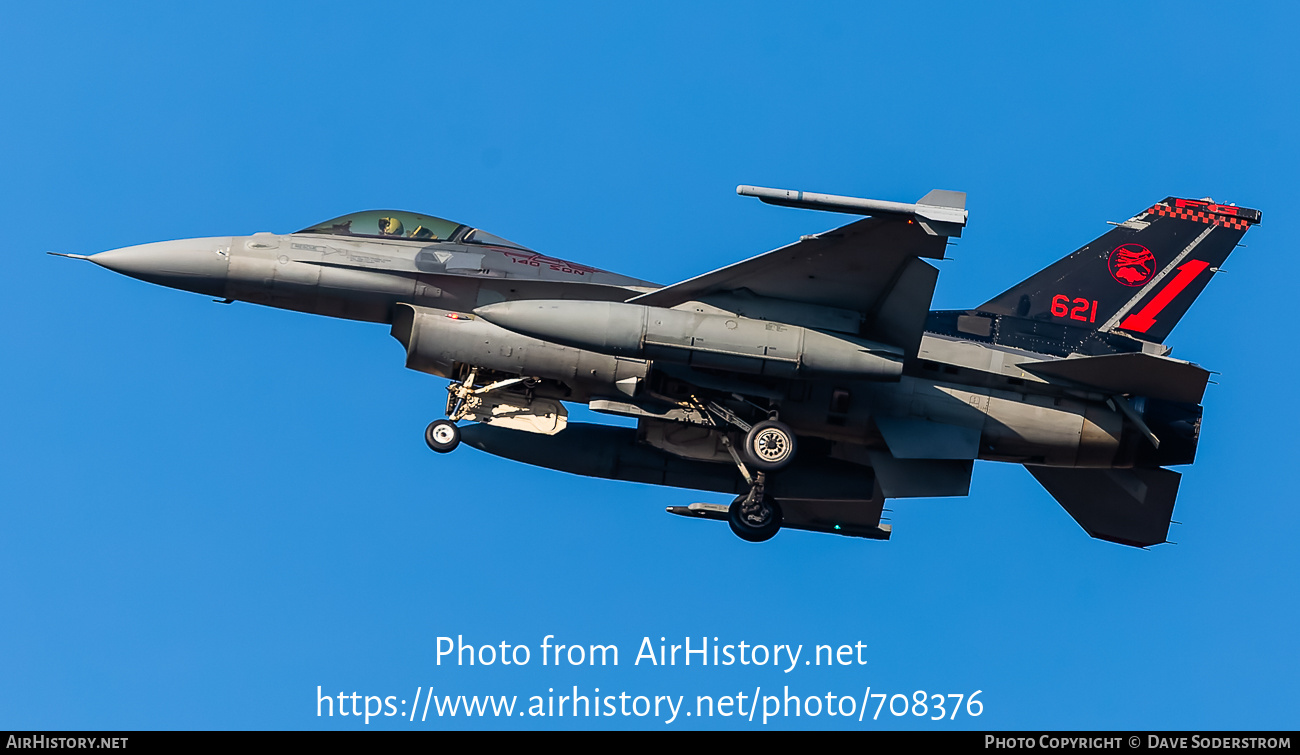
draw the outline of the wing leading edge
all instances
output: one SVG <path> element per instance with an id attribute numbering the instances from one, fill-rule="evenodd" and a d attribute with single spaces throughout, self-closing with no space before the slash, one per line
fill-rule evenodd
<path id="1" fill-rule="evenodd" d="M 632 303 L 669 308 L 692 301 L 709 301 L 710 297 L 728 294 L 743 294 L 856 313 L 862 319 L 857 335 L 915 352 L 929 309 L 938 271 L 922 259 L 943 259 L 948 237 L 927 233 L 915 218 L 889 215 L 861 220 L 722 268 L 627 300 Z"/>

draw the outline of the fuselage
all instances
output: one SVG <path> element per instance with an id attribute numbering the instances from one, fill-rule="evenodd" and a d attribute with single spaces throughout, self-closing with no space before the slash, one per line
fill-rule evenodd
<path id="1" fill-rule="evenodd" d="M 666 286 L 550 257 L 466 225 L 431 216 L 388 210 L 358 212 L 285 235 L 265 233 L 149 244 L 92 255 L 92 262 L 136 278 L 217 298 L 389 325 L 409 368 L 450 380 L 445 416 L 427 424 L 423 439 L 433 453 L 446 454 L 463 444 L 505 458 L 579 475 L 736 495 L 731 504 L 697 503 L 667 509 L 684 517 L 725 520 L 740 538 L 759 543 L 788 528 L 881 540 L 891 537 L 883 516 L 886 499 L 967 495 L 975 459 L 1021 464 L 1090 536 L 1140 548 L 1166 541 L 1182 474 L 1166 467 L 1194 461 L 1209 370 L 1170 356 L 1164 340 L 1261 213 L 1255 209 L 1175 197 L 1162 199 L 972 310 L 930 310 L 939 270 L 934 266 L 966 224 L 965 193 L 936 189 L 912 204 L 742 186 L 737 190 L 775 204 L 871 216 Z M 567 403 L 634 419 L 635 426 L 569 421 Z"/>
<path id="2" fill-rule="evenodd" d="M 657 372 L 654 360 L 623 359 L 619 362 L 578 349 L 552 350 L 531 365 L 519 335 L 478 321 L 490 335 L 463 343 L 439 334 L 427 342 L 440 354 L 407 360 L 410 367 L 453 378 L 458 362 L 507 374 L 516 372 L 547 381 L 538 390 L 560 400 L 581 402 L 625 396 L 614 383 L 635 376 L 650 387 L 678 378 L 717 379 L 723 391 L 771 393 L 780 406 L 781 416 L 800 435 L 825 441 L 829 454 L 855 462 L 864 450 L 886 448 L 881 426 L 898 426 L 903 434 L 909 421 L 962 430 L 951 432 L 952 458 L 970 457 L 966 446 L 977 443 L 976 458 L 1069 467 L 1130 466 L 1146 448 L 1103 394 L 1050 384 L 1017 366 L 1046 358 L 1044 354 L 927 331 L 916 358 L 908 358 L 896 380 L 854 380 L 850 374 L 831 379 L 751 380 L 745 385 L 727 385 L 728 379 L 680 364 Z M 146 281 L 215 297 L 340 318 L 392 324 L 401 304 L 418 311 L 464 313 L 501 301 L 568 300 L 619 302 L 658 287 L 652 283 L 543 255 L 494 237 L 475 243 L 473 229 L 447 239 L 375 238 L 322 232 L 318 229 L 297 233 L 205 238 L 140 245 L 93 255 L 92 262 Z M 663 441 L 661 449 L 691 458 L 726 462 L 725 448 L 700 446 L 678 447 Z M 673 309 L 734 314 L 714 303 L 693 302 Z M 654 430 L 655 417 L 638 417 Z M 453 321 L 438 326 L 469 328 Z"/>

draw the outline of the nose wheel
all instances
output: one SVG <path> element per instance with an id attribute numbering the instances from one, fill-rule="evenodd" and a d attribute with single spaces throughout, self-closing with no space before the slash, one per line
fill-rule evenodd
<path id="1" fill-rule="evenodd" d="M 459 445 L 461 440 L 461 433 L 457 425 L 448 420 L 442 419 L 430 423 L 426 429 L 425 436 L 426 443 L 432 451 L 439 453 L 449 453 Z"/>

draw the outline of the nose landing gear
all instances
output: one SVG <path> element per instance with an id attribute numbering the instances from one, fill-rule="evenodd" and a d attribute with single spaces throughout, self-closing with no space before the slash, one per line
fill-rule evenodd
<path id="1" fill-rule="evenodd" d="M 491 415 L 493 407 L 500 403 L 490 404 L 491 396 L 509 387 L 536 382 L 533 378 L 519 377 L 500 380 L 476 388 L 477 369 L 471 369 L 461 382 L 453 382 L 448 386 L 447 419 L 436 420 L 428 425 L 425 432 L 426 445 L 436 453 L 449 453 L 460 444 L 461 434 L 456 422 L 466 418 L 482 421 L 485 415 Z"/>

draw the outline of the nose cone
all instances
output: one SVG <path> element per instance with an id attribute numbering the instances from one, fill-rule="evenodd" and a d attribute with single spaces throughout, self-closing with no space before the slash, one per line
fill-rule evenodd
<path id="1" fill-rule="evenodd" d="M 231 239 L 226 237 L 160 242 L 122 248 L 91 255 L 89 260 L 109 270 L 152 283 L 211 296 L 224 297 Z"/>

